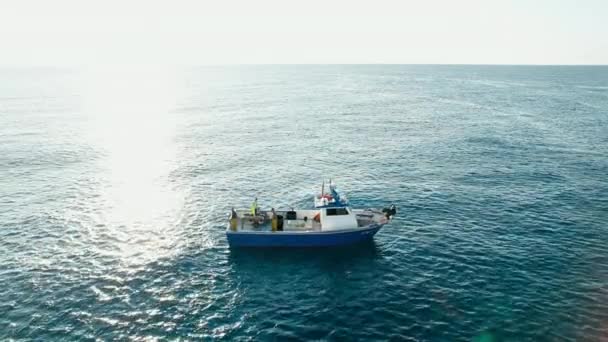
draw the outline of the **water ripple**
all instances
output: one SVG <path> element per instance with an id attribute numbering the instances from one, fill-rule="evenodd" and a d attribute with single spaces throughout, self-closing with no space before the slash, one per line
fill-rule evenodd
<path id="1" fill-rule="evenodd" d="M 257 67 L 203 68 L 169 72 L 80 74 L 76 72 L 44 72 L 32 87 L 7 89 L 0 102 L 0 339 L 47 340 L 153 340 L 157 339 L 296 340 L 465 340 L 491 338 L 522 341 L 555 340 L 601 340 L 608 337 L 608 255 L 605 248 L 607 215 L 608 128 L 602 109 L 608 108 L 606 68 L 586 69 L 514 67 L 414 66 L 263 66 Z M 256 194 L 264 206 L 309 206 L 319 179 L 334 176 L 356 206 L 377 207 L 393 202 L 400 208 L 399 216 L 369 244 L 336 249 L 288 250 L 229 250 L 224 235 L 226 213 L 230 206 L 247 206 Z M 6 76 L 20 82 L 30 82 L 31 73 L 12 72 Z"/>

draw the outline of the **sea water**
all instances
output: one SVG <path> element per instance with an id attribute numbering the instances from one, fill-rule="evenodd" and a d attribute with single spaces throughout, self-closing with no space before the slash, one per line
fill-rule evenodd
<path id="1" fill-rule="evenodd" d="M 608 67 L 558 66 L 247 66 L 168 69 L 123 68 L 87 69 L 0 69 L 0 339 L 70 340 L 239 339 L 419 340 L 426 341 L 487 340 L 525 341 L 598 340 L 608 337 Z M 248 207 L 256 195 L 262 208 L 310 208 L 323 179 L 333 178 L 355 207 L 380 207 L 395 203 L 399 211 L 395 220 L 379 232 L 372 243 L 337 249 L 259 250 L 230 250 L 224 234 L 230 207 Z"/>

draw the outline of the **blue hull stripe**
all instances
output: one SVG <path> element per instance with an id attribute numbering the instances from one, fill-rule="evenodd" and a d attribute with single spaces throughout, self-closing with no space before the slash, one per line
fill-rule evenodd
<path id="1" fill-rule="evenodd" d="M 368 240 L 372 238 L 383 225 L 374 224 L 365 229 L 361 229 L 345 231 L 312 233 L 291 233 L 277 232 L 243 233 L 226 231 L 228 242 L 231 247 L 309 247 L 336 246 L 356 243 Z"/>

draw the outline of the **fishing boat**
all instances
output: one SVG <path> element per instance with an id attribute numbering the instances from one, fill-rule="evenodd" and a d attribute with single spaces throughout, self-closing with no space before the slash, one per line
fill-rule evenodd
<path id="1" fill-rule="evenodd" d="M 257 197 L 250 209 L 231 210 L 228 226 L 226 232 L 228 242 L 231 247 L 314 247 L 346 245 L 370 240 L 384 225 L 390 222 L 396 213 L 396 207 L 392 205 L 381 210 L 375 209 L 353 209 L 345 196 L 341 195 L 334 184 L 329 181 L 328 192 L 325 192 L 325 182 L 323 182 L 321 193 L 314 197 L 314 209 L 288 210 L 260 210 L 257 205 Z"/>

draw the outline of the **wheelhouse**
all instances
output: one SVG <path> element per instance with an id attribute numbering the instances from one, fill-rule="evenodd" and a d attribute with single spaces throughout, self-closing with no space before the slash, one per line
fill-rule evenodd
<path id="1" fill-rule="evenodd" d="M 319 208 L 321 226 L 323 231 L 336 230 L 347 229 L 359 226 L 357 225 L 357 218 L 350 207 L 329 207 L 327 208 Z"/>

